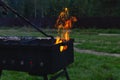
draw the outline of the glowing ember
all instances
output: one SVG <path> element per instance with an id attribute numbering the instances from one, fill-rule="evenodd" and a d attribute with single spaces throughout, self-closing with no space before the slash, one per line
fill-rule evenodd
<path id="1" fill-rule="evenodd" d="M 57 44 L 61 43 L 65 41 L 69 41 L 70 40 L 69 33 L 70 35 L 70 30 L 72 27 L 72 23 L 77 21 L 76 17 L 69 17 L 69 13 L 68 8 L 64 8 L 64 10 L 62 11 L 58 17 L 58 18 L 56 22 L 56 26 L 58 30 L 58 38 L 57 36 L 55 44 Z M 60 46 L 60 52 L 64 51 L 69 47 L 66 45 L 64 46 Z"/>

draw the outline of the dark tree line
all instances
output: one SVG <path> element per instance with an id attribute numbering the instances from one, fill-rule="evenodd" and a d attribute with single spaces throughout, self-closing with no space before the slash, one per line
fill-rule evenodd
<path id="1" fill-rule="evenodd" d="M 30 17 L 34 18 L 50 16 L 51 17 L 56 17 L 59 13 L 64 7 L 68 7 L 70 9 L 70 13 L 73 15 L 78 16 L 76 17 L 87 16 L 119 16 L 120 12 L 120 0 L 3 0 L 10 5 L 15 9 L 22 14 L 27 17 Z M 17 17 L 11 13 L 9 13 L 8 16 L 11 17 Z M 1 13 L 0 15 L 1 17 Z"/>
<path id="2" fill-rule="evenodd" d="M 24 16 L 28 18 L 29 18 L 30 21 L 35 23 L 35 24 L 40 26 L 41 27 L 54 27 L 55 21 L 56 23 L 56 18 L 57 18 L 61 10 L 62 10 L 66 7 L 69 8 L 70 14 L 71 15 L 76 16 L 78 20 L 76 24 L 75 23 L 76 27 L 80 27 L 80 29 L 82 25 L 84 27 L 82 28 L 93 26 L 98 26 L 103 28 L 107 28 L 111 26 L 111 28 L 116 26 L 118 28 L 120 25 L 119 20 L 120 22 L 120 0 L 4 0 L 4 1 L 20 13 Z M 15 15 L 10 12 L 9 11 L 8 15 L 2 15 L 1 10 L 2 10 L 0 7 L 0 26 L 6 25 L 7 26 L 19 26 L 28 25 L 23 21 L 21 20 Z"/>

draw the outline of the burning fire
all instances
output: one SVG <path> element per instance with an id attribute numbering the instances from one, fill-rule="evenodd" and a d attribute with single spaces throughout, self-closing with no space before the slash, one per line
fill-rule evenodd
<path id="1" fill-rule="evenodd" d="M 58 37 L 57 35 L 55 44 L 58 44 L 63 42 L 68 41 L 70 40 L 69 33 L 70 35 L 70 30 L 72 27 L 72 23 L 77 21 L 76 17 L 72 17 L 74 16 L 70 17 L 69 15 L 69 11 L 68 8 L 64 8 L 64 10 L 60 13 L 56 22 L 56 23 L 55 27 L 56 26 L 58 30 Z M 64 51 L 69 47 L 66 45 L 62 46 L 60 46 L 60 52 Z"/>

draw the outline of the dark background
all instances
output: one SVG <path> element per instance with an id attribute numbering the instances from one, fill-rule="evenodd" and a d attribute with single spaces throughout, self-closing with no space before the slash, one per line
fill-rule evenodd
<path id="1" fill-rule="evenodd" d="M 120 28 L 120 0 L 4 0 L 5 2 L 15 9 L 21 14 L 27 18 L 30 19 L 31 22 L 33 22 L 40 27 L 45 28 L 53 28 L 55 24 L 57 17 L 59 14 L 62 9 L 63 11 L 63 8 L 68 7 L 70 12 L 70 15 L 75 16 L 76 16 L 78 20 L 77 23 L 74 24 L 74 29 L 75 27 L 80 28 Z M 10 12 L 9 11 L 7 15 L 3 15 L 2 13 L 2 9 L 0 7 L 0 26 L 21 26 L 28 25 L 20 19 L 15 15 Z"/>

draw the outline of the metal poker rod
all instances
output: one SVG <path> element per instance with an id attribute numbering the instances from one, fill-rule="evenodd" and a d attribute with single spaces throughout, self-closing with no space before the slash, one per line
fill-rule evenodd
<path id="1" fill-rule="evenodd" d="M 26 18 L 20 14 L 14 9 L 12 8 L 4 2 L 1 0 L 0 1 L 0 5 L 6 12 L 8 10 L 12 12 L 13 13 L 26 22 L 38 31 L 40 32 L 47 37 L 52 37 L 50 38 L 54 39 L 54 37 L 50 35 L 47 34 L 40 29 L 34 24 L 31 22 Z"/>

